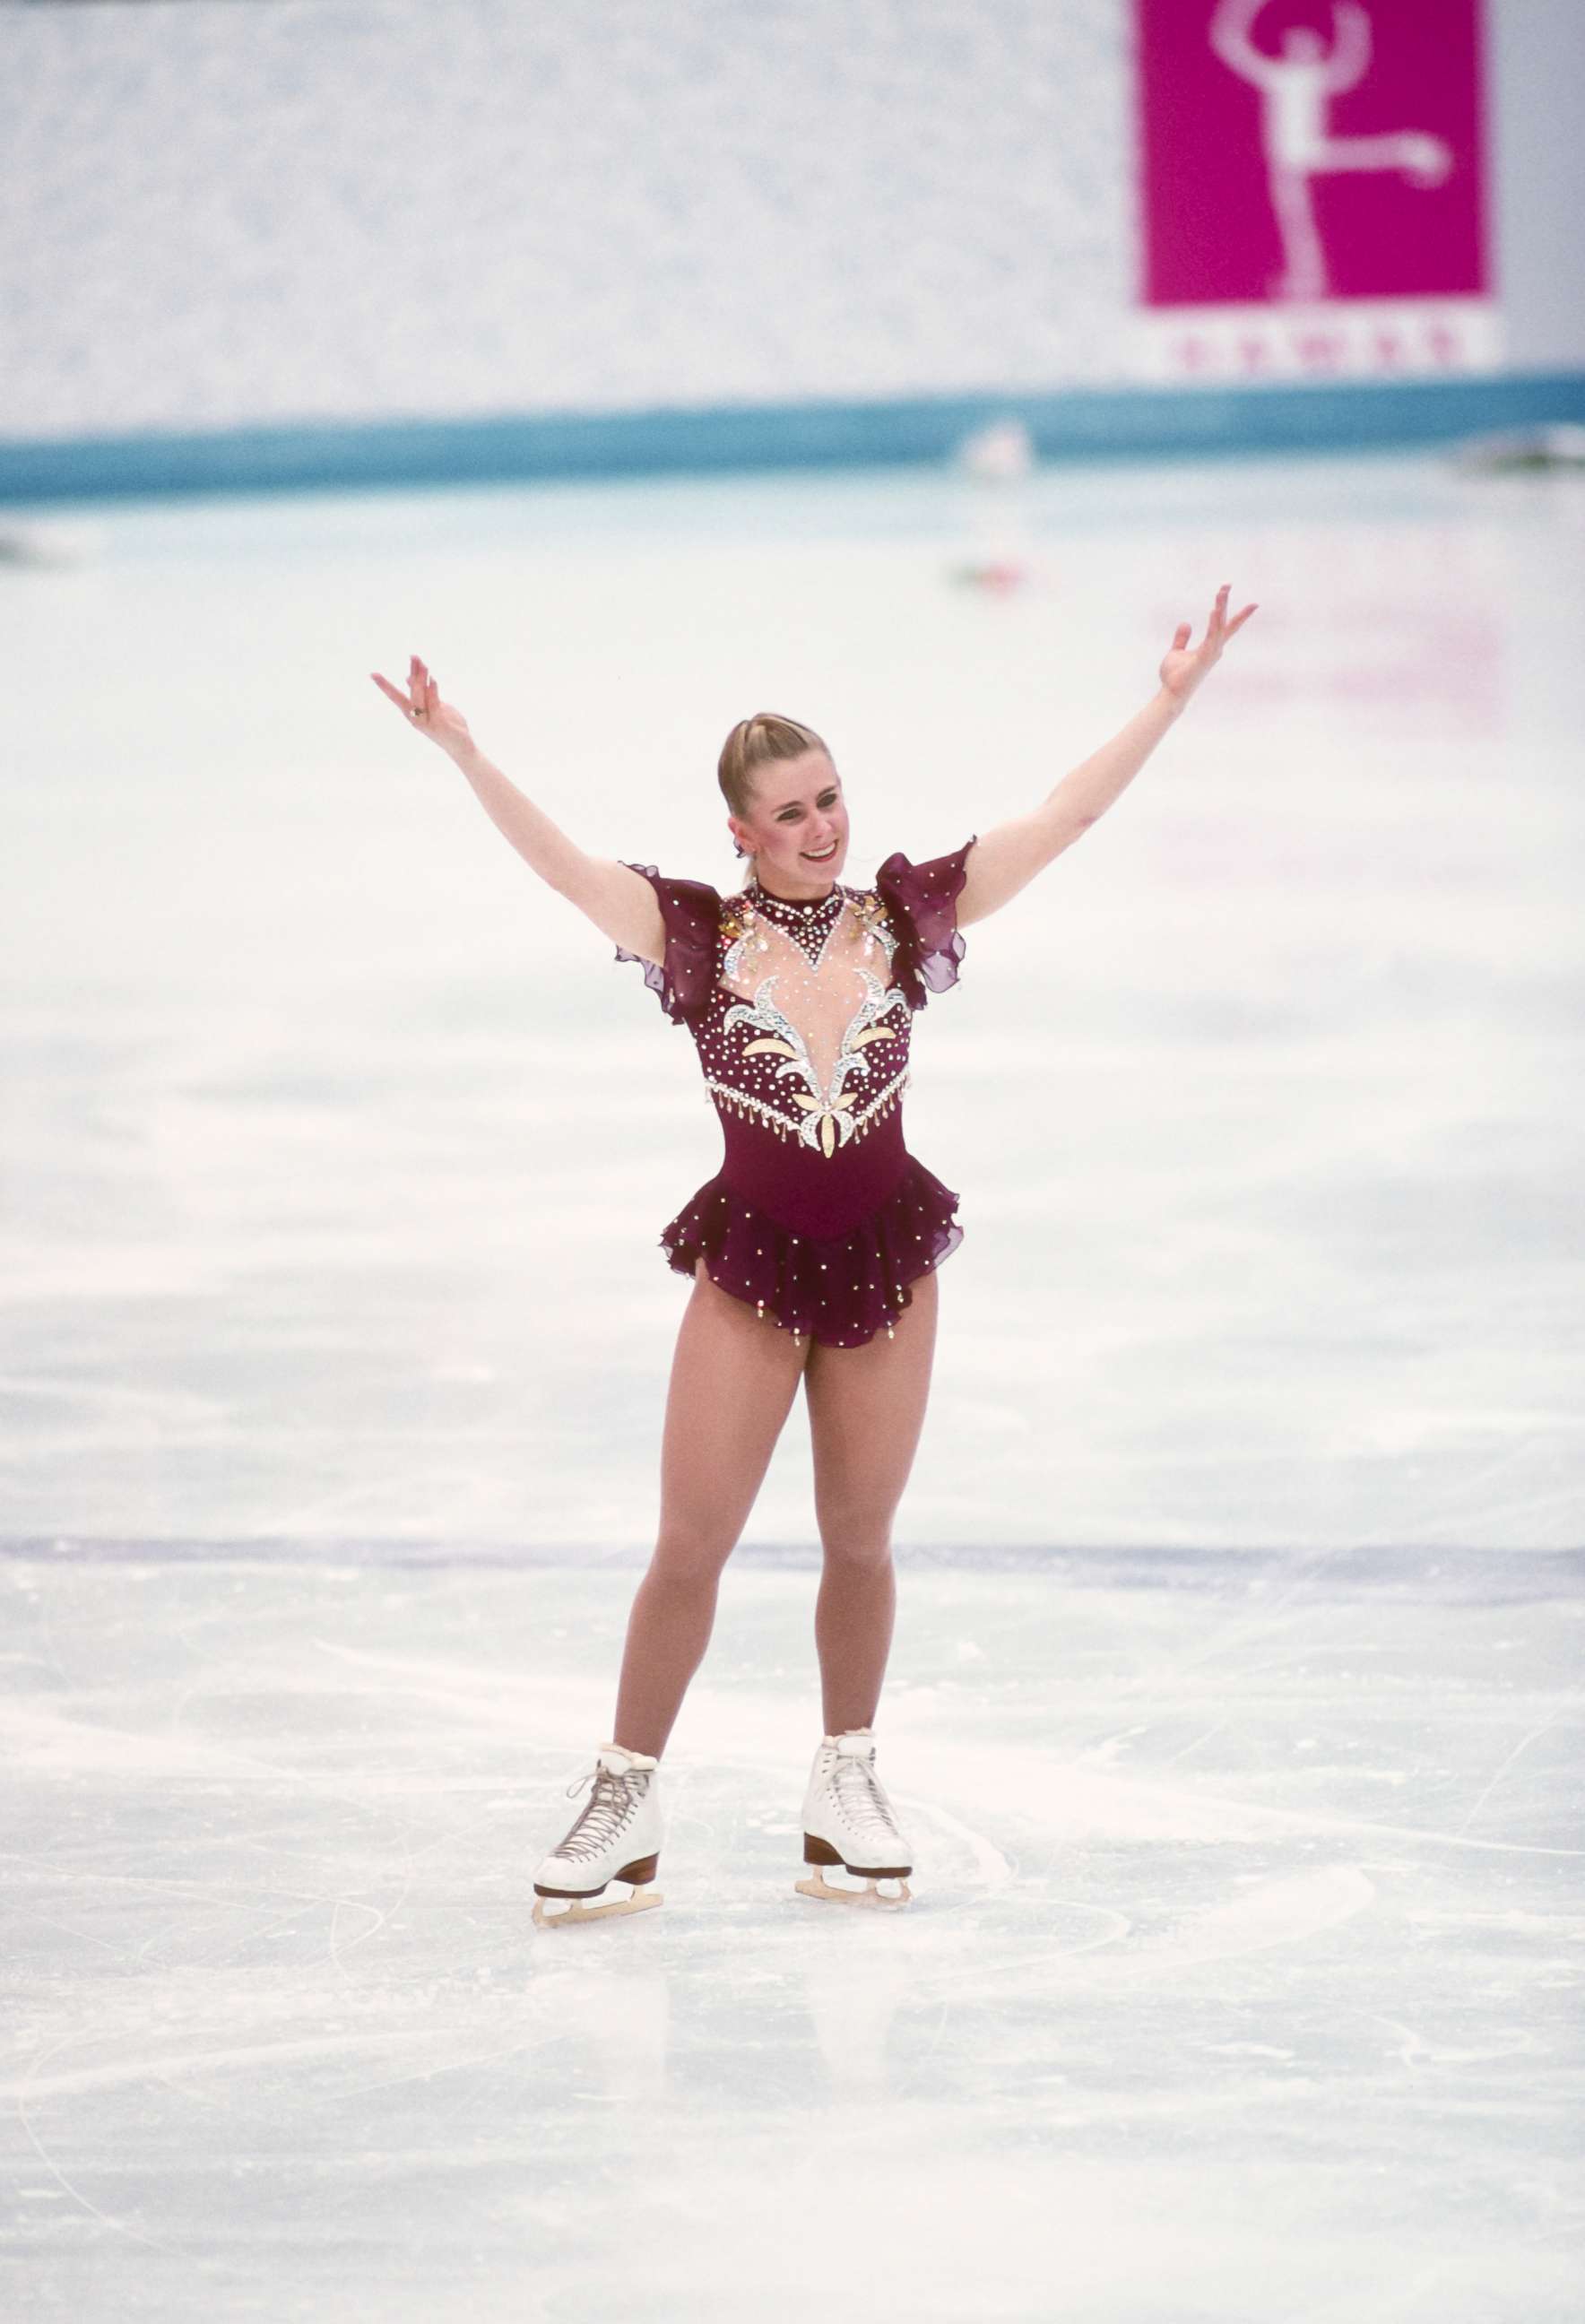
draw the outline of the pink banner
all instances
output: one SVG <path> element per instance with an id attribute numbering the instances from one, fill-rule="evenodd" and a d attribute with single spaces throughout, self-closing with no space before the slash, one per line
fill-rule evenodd
<path id="1" fill-rule="evenodd" d="M 1479 0 L 1136 0 L 1144 301 L 1146 309 L 1312 308 L 1335 301 L 1461 302 L 1487 294 Z"/>

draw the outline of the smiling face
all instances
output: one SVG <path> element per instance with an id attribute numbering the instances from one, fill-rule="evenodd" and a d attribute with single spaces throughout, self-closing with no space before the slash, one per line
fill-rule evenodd
<path id="1" fill-rule="evenodd" d="M 797 901 L 824 897 L 842 872 L 849 840 L 848 817 L 840 779 L 825 751 L 810 751 L 795 759 L 768 761 L 756 768 L 752 779 L 752 811 L 746 816 L 729 816 L 729 826 L 737 841 L 753 854 L 755 873 L 771 892 Z"/>

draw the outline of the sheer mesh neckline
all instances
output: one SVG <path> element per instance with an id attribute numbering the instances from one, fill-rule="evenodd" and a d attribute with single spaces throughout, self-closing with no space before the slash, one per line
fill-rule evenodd
<path id="1" fill-rule="evenodd" d="M 848 899 L 843 890 L 837 884 L 823 898 L 797 900 L 779 897 L 760 886 L 755 877 L 746 893 L 750 921 L 777 929 L 817 973 L 822 967 L 843 918 Z M 762 938 L 759 949 L 765 949 Z"/>

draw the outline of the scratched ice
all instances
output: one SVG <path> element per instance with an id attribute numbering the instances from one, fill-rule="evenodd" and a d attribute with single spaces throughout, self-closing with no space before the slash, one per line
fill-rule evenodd
<path id="1" fill-rule="evenodd" d="M 668 1753 L 675 1808 L 657 1913 L 536 1936 L 529 1875 L 604 1712 L 631 1568 L 64 1555 L 5 1561 L 13 1670 L 3 1768 L 8 2024 L 0 2171 L 31 2318 L 658 2318 L 804 2317 L 1392 2319 L 1560 2324 L 1579 2314 L 1581 1868 L 1578 1718 L 1585 1561 L 1564 1553 L 1016 1554 L 943 1566 L 904 1554 L 902 1619 L 879 1733 L 917 1850 L 915 1904 L 882 1920 L 799 1898 L 797 1808 L 812 1742 L 812 1570 L 751 1551 L 731 1571 L 713 1650 Z"/>
<path id="2" fill-rule="evenodd" d="M 5 926 L 0 1757 L 0 2213 L 10 2316 L 118 2324 L 244 2318 L 581 2324 L 1083 2319 L 1083 2324 L 1575 2324 L 1585 2305 L 1580 2182 L 1582 1525 L 1576 680 L 1585 522 L 1568 482 L 1476 486 L 1424 460 L 1045 475 L 1021 512 L 1031 588 L 994 603 L 945 584 L 974 520 L 942 481 L 912 475 L 106 510 L 97 566 L 6 576 L 8 644 L 40 711 L 0 871 Z M 585 845 L 730 883 L 712 758 L 732 717 L 769 703 L 827 731 L 849 783 L 856 862 L 942 849 L 1029 804 L 1142 699 L 1171 625 L 1225 577 L 1263 604 L 1247 647 L 1113 812 L 1006 912 L 969 930 L 962 988 L 922 1022 L 909 1142 L 963 1197 L 926 1439 L 898 1525 L 899 1617 L 878 1736 L 918 1858 L 908 1913 L 863 1916 L 799 1899 L 797 1807 L 817 1729 L 807 1434 L 796 1414 L 723 1593 L 714 1642 L 673 1738 L 661 1911 L 536 1936 L 529 1879 L 607 1721 L 622 1627 L 652 1525 L 662 1393 L 680 1301 L 654 1239 L 717 1150 L 687 1046 L 575 912 L 541 889 L 364 675 L 423 650 L 487 746 Z"/>

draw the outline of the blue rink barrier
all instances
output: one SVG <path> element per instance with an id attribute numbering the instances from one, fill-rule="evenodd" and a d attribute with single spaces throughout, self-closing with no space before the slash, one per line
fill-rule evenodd
<path id="1" fill-rule="evenodd" d="M 941 462 L 969 430 L 997 420 L 1021 420 L 1043 459 L 1216 456 L 1428 445 L 1499 429 L 1585 420 L 1585 371 L 1549 374 L 1321 385 L 1095 391 L 578 414 L 297 424 L 196 432 L 0 442 L 0 503 L 178 493 L 391 486 Z"/>

